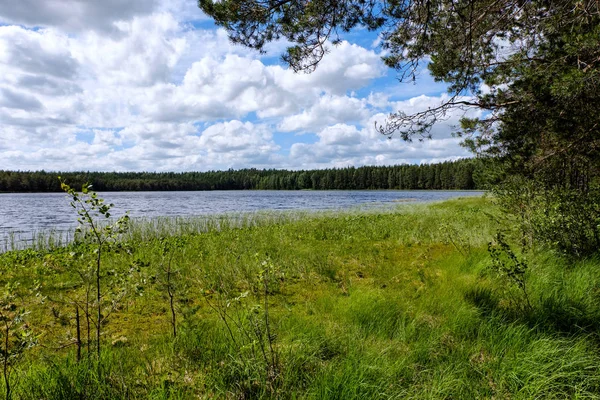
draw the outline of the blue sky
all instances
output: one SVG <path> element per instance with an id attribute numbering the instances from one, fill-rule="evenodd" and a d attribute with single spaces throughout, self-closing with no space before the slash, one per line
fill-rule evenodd
<path id="1" fill-rule="evenodd" d="M 278 168 L 297 169 L 435 162 L 471 156 L 450 133 L 462 115 L 455 114 L 434 128 L 434 140 L 407 143 L 397 138 L 388 141 L 373 129 L 392 111 L 416 112 L 439 104 L 444 98 L 445 86 L 433 81 L 424 68 L 416 83 L 398 83 L 395 72 L 384 67 L 376 33 L 360 29 L 349 34 L 339 46 L 332 46 L 314 74 L 296 74 L 279 61 L 286 43 L 271 43 L 264 55 L 229 43 L 226 32 L 216 27 L 196 6 L 196 0 L 66 0 L 42 2 L 35 0 L 0 0 L 0 168 L 18 170 L 199 171 L 235 168 Z"/>

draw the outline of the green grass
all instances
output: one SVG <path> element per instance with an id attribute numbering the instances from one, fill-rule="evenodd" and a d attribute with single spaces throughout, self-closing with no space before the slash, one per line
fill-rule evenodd
<path id="1" fill-rule="evenodd" d="M 163 220 L 138 222 L 120 248 L 106 255 L 103 261 L 108 302 L 111 288 L 127 286 L 128 290 L 103 327 L 103 352 L 99 370 L 94 355 L 84 351 L 82 361 L 76 363 L 74 346 L 66 346 L 74 336 L 74 312 L 67 299 L 82 295 L 80 279 L 75 271 L 87 265 L 91 250 L 75 246 L 0 254 L 0 284 L 20 281 L 20 303 L 30 310 L 27 323 L 38 336 L 38 345 L 26 351 L 17 364 L 13 377 L 15 399 L 113 399 L 117 398 L 164 399 L 213 398 L 353 399 L 600 398 L 600 357 L 598 335 L 600 324 L 600 260 L 592 259 L 571 263 L 544 249 L 528 253 L 527 285 L 533 309 L 526 309 L 519 289 L 491 273 L 487 245 L 498 228 L 495 209 L 487 199 L 462 199 L 426 205 L 403 205 L 392 211 L 254 215 L 205 220 Z M 178 338 L 172 338 L 169 305 L 161 270 L 170 260 L 177 273 L 174 279 L 178 326 Z M 40 280 L 43 303 L 26 290 Z M 130 285 L 118 284 L 120 274 L 134 267 Z M 272 353 L 265 332 L 265 297 L 271 333 Z M 164 240 L 180 244 L 172 253 L 163 254 Z"/>

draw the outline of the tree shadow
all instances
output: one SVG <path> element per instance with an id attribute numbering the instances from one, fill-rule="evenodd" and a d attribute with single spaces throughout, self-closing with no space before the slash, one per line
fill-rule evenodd
<path id="1" fill-rule="evenodd" d="M 482 318 L 487 319 L 499 319 L 508 323 L 520 323 L 538 331 L 570 337 L 595 335 L 600 342 L 600 309 L 585 301 L 572 299 L 554 294 L 536 301 L 531 309 L 527 307 L 523 300 L 520 304 L 516 302 L 504 302 L 492 289 L 484 287 L 477 287 L 465 292 L 465 300 L 477 308 Z"/>

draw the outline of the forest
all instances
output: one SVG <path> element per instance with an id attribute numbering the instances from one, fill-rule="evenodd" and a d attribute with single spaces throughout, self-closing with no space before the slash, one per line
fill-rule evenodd
<path id="1" fill-rule="evenodd" d="M 89 182 L 96 191 L 157 191 L 210 190 L 356 190 L 385 189 L 416 190 L 466 190 L 481 189 L 483 185 L 480 176 L 480 163 L 475 159 L 465 159 L 456 161 L 433 164 L 412 165 L 352 167 L 315 170 L 300 170 L 294 171 L 270 169 L 266 170 L 250 169 L 201 172 L 52 172 L 39 171 L 29 172 L 0 170 L 0 192 L 60 192 L 61 188 L 58 175 L 72 186 L 77 187 Z"/>

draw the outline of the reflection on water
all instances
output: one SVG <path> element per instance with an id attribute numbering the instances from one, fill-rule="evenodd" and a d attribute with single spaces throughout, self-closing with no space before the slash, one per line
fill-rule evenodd
<path id="1" fill-rule="evenodd" d="M 210 215 L 237 212 L 251 212 L 265 210 L 316 210 L 385 207 L 392 207 L 400 203 L 438 201 L 456 197 L 473 196 L 480 196 L 483 192 L 445 191 L 202 191 L 192 192 L 106 192 L 99 195 L 107 201 L 115 204 L 112 214 L 117 217 L 128 210 L 131 217 L 184 216 Z M 76 225 L 76 214 L 69 204 L 69 200 L 64 193 L 38 193 L 34 194 L 0 194 L 0 251 L 12 242 L 30 241 L 38 233 L 53 231 L 62 234 L 73 231 Z"/>

